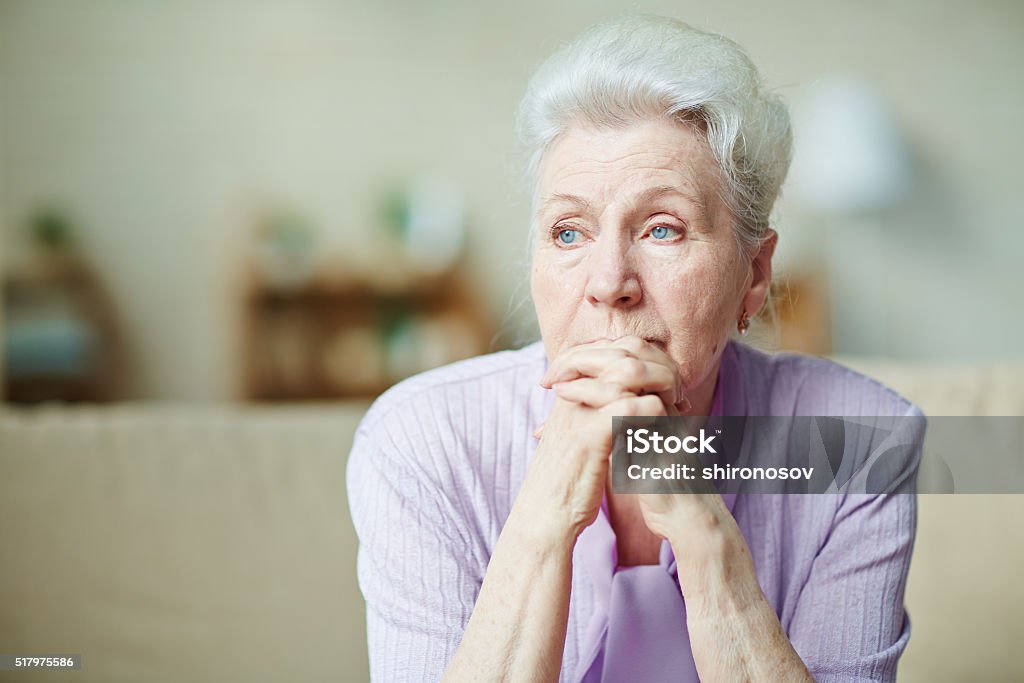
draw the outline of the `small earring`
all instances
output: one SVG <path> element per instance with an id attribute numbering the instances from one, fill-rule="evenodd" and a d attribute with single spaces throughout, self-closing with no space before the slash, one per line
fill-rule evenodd
<path id="1" fill-rule="evenodd" d="M 748 311 L 744 310 L 743 311 L 740 318 L 737 323 L 737 330 L 741 336 L 745 336 L 749 333 L 750 321 Z"/>

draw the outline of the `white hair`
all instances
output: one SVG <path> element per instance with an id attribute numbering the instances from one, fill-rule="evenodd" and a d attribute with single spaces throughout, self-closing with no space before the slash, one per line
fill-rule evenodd
<path id="1" fill-rule="evenodd" d="M 537 174 L 544 152 L 571 127 L 619 127 L 660 116 L 697 126 L 705 136 L 725 184 L 724 199 L 734 218 L 734 231 L 740 246 L 754 247 L 765 237 L 771 212 L 790 163 L 792 140 L 788 111 L 779 98 L 765 90 L 758 72 L 743 48 L 721 35 L 701 31 L 675 19 L 646 15 L 621 18 L 595 26 L 547 59 L 532 76 L 519 109 L 518 124 L 520 138 L 529 156 L 527 172 L 536 203 Z"/>

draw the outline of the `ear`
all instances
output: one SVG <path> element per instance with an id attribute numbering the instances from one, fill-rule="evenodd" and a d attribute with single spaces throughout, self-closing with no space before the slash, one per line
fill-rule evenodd
<path id="1" fill-rule="evenodd" d="M 756 316 L 764 305 L 769 293 L 772 277 L 772 259 L 778 240 L 778 235 L 776 231 L 768 229 L 766 235 L 750 263 L 751 275 L 750 283 L 743 295 L 741 310 L 738 315 L 744 310 L 752 317 Z"/>

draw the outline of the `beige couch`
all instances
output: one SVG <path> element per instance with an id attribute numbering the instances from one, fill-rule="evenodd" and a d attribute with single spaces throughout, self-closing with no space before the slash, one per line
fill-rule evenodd
<path id="1" fill-rule="evenodd" d="M 366 405 L 350 404 L 271 408 L 187 407 L 145 404 L 100 408 L 47 408 L 28 411 L 0 411 L 0 653 L 81 653 L 82 669 L 76 674 L 0 671 L 0 681 L 358 681 L 367 679 L 363 607 L 354 576 L 356 545 L 345 498 L 344 467 L 353 431 Z M 914 634 L 900 670 L 902 681 L 1024 681 L 1024 648 L 1017 642 L 1024 631 L 1024 496 L 922 496 L 919 536 L 908 594 Z M 941 370 L 856 361 L 934 414 L 1024 414 L 1024 367 Z"/>

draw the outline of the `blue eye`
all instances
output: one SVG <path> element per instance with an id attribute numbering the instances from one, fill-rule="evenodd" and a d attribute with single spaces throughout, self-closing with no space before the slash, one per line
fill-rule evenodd
<path id="1" fill-rule="evenodd" d="M 662 240 L 673 236 L 679 233 L 678 229 L 667 226 L 660 225 L 655 227 L 650 231 L 650 235 L 657 240 Z"/>
<path id="2" fill-rule="evenodd" d="M 564 244 L 571 244 L 577 240 L 577 236 L 581 234 L 578 230 L 570 229 L 564 229 L 558 232 L 558 241 Z"/>

